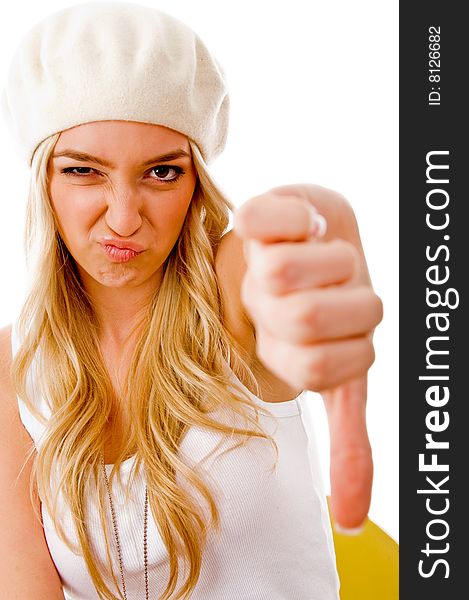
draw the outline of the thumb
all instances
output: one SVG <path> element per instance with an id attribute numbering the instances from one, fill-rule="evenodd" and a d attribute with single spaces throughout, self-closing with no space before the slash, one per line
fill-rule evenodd
<path id="1" fill-rule="evenodd" d="M 333 389 L 322 393 L 327 415 L 330 433 L 330 468 L 331 490 L 331 512 L 337 531 L 358 529 L 364 524 L 370 507 L 373 475 L 373 467 L 372 454 L 366 426 L 366 402 L 367 380 L 366 375 Z M 344 531 L 345 534 L 353 531 Z"/>

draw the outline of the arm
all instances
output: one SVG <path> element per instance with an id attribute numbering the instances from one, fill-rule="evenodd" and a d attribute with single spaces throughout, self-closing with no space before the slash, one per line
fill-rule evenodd
<path id="1" fill-rule="evenodd" d="M 372 288 L 353 210 L 345 198 L 331 190 L 311 184 L 299 184 L 275 188 L 246 202 L 235 214 L 235 230 L 243 238 L 248 267 L 242 283 L 241 296 L 256 328 L 256 352 L 261 361 L 280 377 L 293 386 L 322 393 L 326 408 L 331 440 L 331 508 L 336 523 L 349 530 L 358 526 L 365 520 L 370 505 L 373 468 L 371 451 L 366 428 L 366 391 L 367 371 L 375 359 L 371 333 L 382 318 L 382 304 Z M 317 219 L 310 220 L 315 210 L 325 217 L 327 227 L 326 236 L 317 239 Z"/>
<path id="2" fill-rule="evenodd" d="M 32 445 L 32 441 L 20 420 L 15 393 L 12 384 L 10 375 L 11 359 L 11 327 L 0 330 L 0 487 L 2 491 L 0 499 L 0 531 L 2 531 L 0 549 L 0 596 L 12 600 L 63 600 L 64 596 L 59 576 L 49 553 L 42 527 L 35 516 L 29 493 L 29 481 L 31 469 L 31 460 L 27 464 L 20 475 L 21 468 Z M 36 506 L 39 511 L 40 503 L 37 498 Z"/>

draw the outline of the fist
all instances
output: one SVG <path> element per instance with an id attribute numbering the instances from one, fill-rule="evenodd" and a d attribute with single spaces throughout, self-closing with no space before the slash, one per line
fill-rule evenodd
<path id="1" fill-rule="evenodd" d="M 257 356 L 267 368 L 294 388 L 312 390 L 322 394 L 327 414 L 331 441 L 331 507 L 334 524 L 350 530 L 362 525 L 369 510 L 373 472 L 372 456 L 366 426 L 367 372 L 375 358 L 372 340 L 373 330 L 382 318 L 382 303 L 372 288 L 354 214 L 346 200 L 337 193 L 315 185 L 302 184 L 275 188 L 246 202 L 236 213 L 234 227 L 236 234 L 242 238 L 247 265 L 241 288 L 241 299 L 255 327 Z"/>
<path id="2" fill-rule="evenodd" d="M 370 285 L 361 249 L 353 238 L 353 213 L 346 203 L 329 192 L 328 202 L 317 194 L 305 195 L 304 187 L 289 186 L 287 195 L 275 190 L 249 200 L 239 209 L 235 217 L 235 231 L 244 241 L 247 269 L 241 289 L 242 301 L 255 326 L 258 356 L 272 372 L 295 388 L 322 392 L 366 373 L 374 360 L 374 352 L 371 333 L 382 317 L 382 304 Z M 324 217 L 327 223 L 327 234 L 324 235 Z M 322 205 L 319 213 L 314 201 Z"/>

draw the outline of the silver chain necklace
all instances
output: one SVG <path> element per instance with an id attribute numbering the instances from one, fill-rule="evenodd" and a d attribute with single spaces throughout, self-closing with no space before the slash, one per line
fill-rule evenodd
<path id="1" fill-rule="evenodd" d="M 121 547 L 115 510 L 109 483 L 106 471 L 103 452 L 101 454 L 101 463 L 109 501 L 112 520 L 117 550 L 122 587 L 122 592 L 124 600 L 127 600 L 127 595 L 125 581 Z M 145 592 L 145 600 L 149 600 L 148 571 L 147 535 L 148 511 L 148 490 L 146 485 L 145 490 L 144 519 L 143 552 L 144 562 Z"/>

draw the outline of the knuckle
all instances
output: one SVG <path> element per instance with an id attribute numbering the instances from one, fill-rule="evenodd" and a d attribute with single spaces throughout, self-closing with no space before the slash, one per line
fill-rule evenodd
<path id="1" fill-rule="evenodd" d="M 360 257 L 358 249 L 351 243 L 341 239 L 338 239 L 333 242 L 335 246 L 346 277 L 350 278 L 358 268 Z"/>
<path id="2" fill-rule="evenodd" d="M 372 340 L 367 337 L 362 339 L 362 347 L 360 351 L 360 362 L 362 367 L 361 370 L 364 373 L 369 370 L 375 361 L 376 356 L 375 353 L 375 349 Z"/>
<path id="3" fill-rule="evenodd" d="M 368 340 L 367 357 L 368 370 L 371 367 L 375 361 L 376 355 L 374 346 L 371 340 Z"/>
<path id="4" fill-rule="evenodd" d="M 252 200 L 248 200 L 238 208 L 234 216 L 234 225 L 237 230 L 241 229 L 243 233 L 247 229 L 249 228 L 249 224 L 253 217 L 253 210 L 255 213 L 255 206 L 253 207 Z"/>
<path id="5" fill-rule="evenodd" d="M 258 204 L 260 203 L 263 195 L 259 194 L 260 195 L 253 196 L 246 200 L 237 210 L 237 215 L 241 215 L 247 219 L 252 216 L 256 213 Z"/>
<path id="6" fill-rule="evenodd" d="M 362 304 L 366 306 L 368 310 L 367 314 L 369 317 L 370 327 L 374 327 L 380 323 L 383 317 L 383 303 L 380 297 L 368 286 L 363 286 L 357 290 L 359 293 L 362 300 Z"/>
<path id="7" fill-rule="evenodd" d="M 374 294 L 374 298 L 376 314 L 377 323 L 381 322 L 383 318 L 384 314 L 384 307 L 382 299 L 378 296 L 379 295 Z"/>
<path id="8" fill-rule="evenodd" d="M 321 308 L 317 300 L 311 299 L 307 304 L 301 303 L 292 304 L 290 319 L 294 330 L 296 331 L 300 341 L 314 341 L 320 334 Z"/>
<path id="9" fill-rule="evenodd" d="M 340 244 L 339 248 L 341 253 L 343 262 L 350 270 L 352 274 L 355 270 L 360 260 L 360 254 L 355 246 L 349 242 L 345 240 L 338 240 Z"/>
<path id="10" fill-rule="evenodd" d="M 240 231 L 241 235 L 251 235 L 259 224 L 265 217 L 265 193 L 252 197 L 247 200 L 238 208 L 234 214 L 234 225 L 236 230 Z"/>
<path id="11" fill-rule="evenodd" d="M 297 272 L 297 265 L 295 260 L 283 248 L 273 245 L 274 246 L 262 248 L 256 255 L 255 262 L 256 275 L 261 278 L 265 285 L 274 292 L 282 291 L 290 285 L 295 279 Z"/>
<path id="12" fill-rule="evenodd" d="M 327 352 L 323 347 L 319 346 L 306 354 L 304 362 L 303 362 L 301 375 L 304 382 L 305 387 L 313 391 L 319 391 L 324 387 L 324 383 L 327 379 L 330 362 Z"/>

